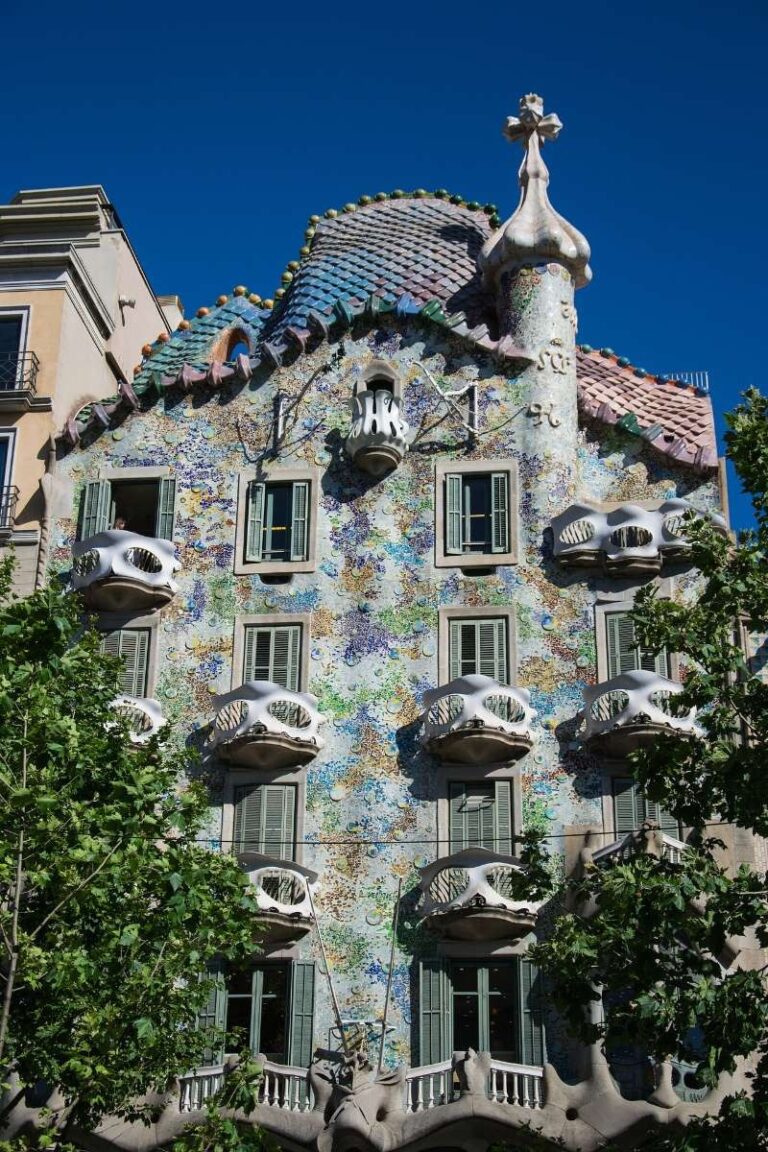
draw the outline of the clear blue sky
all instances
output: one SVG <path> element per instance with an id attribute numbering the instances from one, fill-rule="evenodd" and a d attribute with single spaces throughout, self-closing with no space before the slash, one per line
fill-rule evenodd
<path id="1" fill-rule="evenodd" d="M 580 340 L 615 350 L 651 372 L 708 369 L 719 418 L 747 385 L 763 385 L 768 229 L 765 225 L 768 6 L 764 2 L 568 3 L 453 2 L 324 4 L 292 3 L 44 2 L 10 5 L 4 13 L 0 114 L 5 200 L 21 187 L 101 182 L 112 197 L 156 292 L 180 294 L 189 313 L 241 282 L 265 296 L 272 293 L 286 262 L 296 256 L 308 215 L 381 190 L 443 187 L 510 212 L 516 203 L 519 150 L 503 141 L 500 126 L 524 92 L 538 91 L 566 125 L 559 141 L 547 147 L 553 204 L 588 236 L 593 248 L 594 283 L 579 293 Z M 735 524 L 748 523 L 749 509 L 731 490 Z"/>

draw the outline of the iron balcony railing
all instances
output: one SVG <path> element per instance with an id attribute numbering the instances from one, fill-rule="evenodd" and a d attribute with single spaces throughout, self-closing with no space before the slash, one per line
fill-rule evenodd
<path id="1" fill-rule="evenodd" d="M 39 361 L 35 353 L 31 351 L 24 352 L 0 352 L 0 391 L 7 391 L 26 390 L 34 393 L 39 366 Z"/>
<path id="2" fill-rule="evenodd" d="M 14 527 L 14 518 L 19 492 L 18 488 L 14 486 L 8 486 L 0 488 L 0 530 L 8 530 Z"/>

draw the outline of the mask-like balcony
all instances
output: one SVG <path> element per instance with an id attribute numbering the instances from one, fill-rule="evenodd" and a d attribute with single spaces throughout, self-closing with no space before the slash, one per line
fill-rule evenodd
<path id="1" fill-rule="evenodd" d="M 121 530 L 109 530 L 73 545 L 72 587 L 82 592 L 87 605 L 99 611 L 155 610 L 162 607 L 172 599 L 178 589 L 172 577 L 181 566 L 175 557 L 173 544 L 167 540 L 151 538 Z"/>
<path id="2" fill-rule="evenodd" d="M 537 713 L 530 706 L 530 696 L 527 690 L 500 685 L 489 676 L 473 674 L 455 679 L 446 685 L 424 693 L 425 709 L 421 739 L 428 751 L 443 761 L 473 764 L 487 764 L 519 759 L 529 751 L 533 742 L 531 725 Z"/>
<path id="3" fill-rule="evenodd" d="M 132 744 L 139 745 L 144 744 L 150 740 L 167 722 L 163 716 L 160 704 L 154 698 L 138 698 L 126 696 L 120 696 L 113 701 L 112 708 L 127 721 L 130 731 L 130 739 Z"/>
<path id="4" fill-rule="evenodd" d="M 316 873 L 292 862 L 252 852 L 239 853 L 239 861 L 254 890 L 259 910 L 257 933 L 259 942 L 282 943 L 296 940 L 306 935 L 313 927 L 314 917 L 308 886 L 315 883 L 319 877 Z"/>
<path id="5" fill-rule="evenodd" d="M 517 858 L 496 853 L 483 848 L 469 848 L 440 859 L 420 869 L 422 895 L 418 908 L 422 923 L 437 935 L 447 939 L 470 941 L 483 941 L 516 938 L 526 935 L 535 925 L 541 901 L 518 899 L 515 894 L 521 887 L 520 878 L 526 872 Z"/>
<path id="6" fill-rule="evenodd" d="M 379 476 L 399 466 L 406 452 L 409 427 L 401 413 L 401 401 L 387 389 L 361 391 L 353 399 L 352 428 L 345 445 L 347 453 L 358 467 L 374 476 Z"/>
<path id="7" fill-rule="evenodd" d="M 249 681 L 215 699 L 217 709 L 209 744 L 210 749 L 221 759 L 247 768 L 273 769 L 306 764 L 314 758 L 325 743 L 317 732 L 323 718 L 317 711 L 317 698 L 309 693 L 293 692 L 269 681 Z"/>
<path id="8" fill-rule="evenodd" d="M 585 706 L 580 715 L 579 736 L 598 752 L 621 757 L 655 740 L 661 735 L 700 736 L 703 732 L 695 720 L 695 708 L 683 713 L 675 704 L 675 697 L 683 691 L 682 686 L 651 671 L 640 670 L 625 673 L 609 681 L 584 689 Z"/>
<path id="9" fill-rule="evenodd" d="M 607 512 L 586 504 L 574 504 L 552 521 L 555 558 L 562 567 L 603 567 L 609 574 L 633 575 L 659 572 L 665 562 L 678 562 L 686 558 L 690 547 L 685 537 L 684 515 L 691 510 L 691 505 L 683 499 L 672 499 L 651 510 L 630 503 Z M 725 532 L 726 526 L 722 516 L 710 515 L 711 521 Z"/>

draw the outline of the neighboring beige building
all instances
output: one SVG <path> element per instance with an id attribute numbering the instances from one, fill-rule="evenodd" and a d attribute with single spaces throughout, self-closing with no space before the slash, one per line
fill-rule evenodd
<path id="1" fill-rule="evenodd" d="M 53 437 L 85 404 L 113 397 L 131 377 L 143 343 L 175 328 L 183 315 L 177 297 L 156 298 L 104 188 L 95 186 L 22 190 L 0 209 L 0 557 L 13 547 L 17 559 L 16 588 L 27 594 L 41 578 L 47 546 L 47 485 L 44 478 L 53 458 Z"/>

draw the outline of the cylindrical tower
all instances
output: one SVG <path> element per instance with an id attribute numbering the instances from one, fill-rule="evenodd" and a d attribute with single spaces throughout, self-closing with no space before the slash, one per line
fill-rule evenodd
<path id="1" fill-rule="evenodd" d="M 500 337 L 507 337 L 530 357 L 530 363 L 521 376 L 531 418 L 529 444 L 551 462 L 572 496 L 576 485 L 576 455 L 578 422 L 575 341 L 576 329 L 575 290 L 591 280 L 589 244 L 584 236 L 553 209 L 546 192 L 550 177 L 540 151 L 544 141 L 557 137 L 563 125 L 555 114 L 544 115 L 542 98 L 528 94 L 521 99 L 519 117 L 509 117 L 503 130 L 508 139 L 522 142 L 525 152 L 519 175 L 521 194 L 517 210 L 487 241 L 478 260 L 486 281 L 496 300 Z"/>

